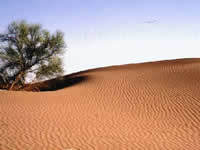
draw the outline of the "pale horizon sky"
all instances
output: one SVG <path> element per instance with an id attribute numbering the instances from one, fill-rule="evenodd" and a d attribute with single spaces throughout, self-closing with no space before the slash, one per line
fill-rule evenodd
<path id="1" fill-rule="evenodd" d="M 65 33 L 65 39 L 68 47 L 64 58 L 66 74 L 92 68 L 114 65 L 152 61 L 181 58 L 200 57 L 200 1 L 194 0 L 83 0 L 17 0 L 7 0 L 0 3 L 0 32 L 4 31 L 9 23 L 16 20 L 20 20 L 24 19 L 32 23 L 41 23 L 45 29 L 49 29 L 52 33 L 58 29 Z"/>

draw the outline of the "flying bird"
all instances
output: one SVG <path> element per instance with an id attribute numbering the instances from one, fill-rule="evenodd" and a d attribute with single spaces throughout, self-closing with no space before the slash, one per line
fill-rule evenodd
<path id="1" fill-rule="evenodd" d="M 148 20 L 143 23 L 149 24 L 153 24 L 157 22 L 158 22 L 158 20 L 152 19 L 153 20 Z"/>

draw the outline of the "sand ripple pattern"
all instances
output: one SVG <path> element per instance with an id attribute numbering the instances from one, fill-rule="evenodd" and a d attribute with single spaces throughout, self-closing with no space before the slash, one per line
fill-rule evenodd
<path id="1" fill-rule="evenodd" d="M 43 92 L 39 93 L 25 92 L 12 92 L 0 91 L 0 150 L 190 150 L 200 150 L 200 59 L 183 59 L 177 60 L 119 66 L 96 69 L 78 74 L 89 78 L 82 83 L 54 92 Z"/>

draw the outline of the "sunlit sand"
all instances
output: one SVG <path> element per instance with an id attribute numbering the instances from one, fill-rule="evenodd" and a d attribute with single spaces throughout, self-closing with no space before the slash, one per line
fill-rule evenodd
<path id="1" fill-rule="evenodd" d="M 56 80 L 50 80 L 45 83 L 50 87 L 43 87 L 43 91 L 48 90 L 52 90 L 44 92 L 14 92 L 0 91 L 0 150 L 95 150 L 138 150 L 165 150 L 169 149 L 176 150 L 196 150 L 200 148 L 200 59 L 182 59 L 175 60 L 126 65 L 95 69 L 67 76 L 58 80 L 63 83 L 56 86 Z"/>

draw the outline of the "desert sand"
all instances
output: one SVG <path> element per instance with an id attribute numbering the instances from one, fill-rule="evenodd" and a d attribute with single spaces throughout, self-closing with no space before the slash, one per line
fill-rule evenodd
<path id="1" fill-rule="evenodd" d="M 0 150 L 200 150 L 200 59 L 180 59 L 173 60 L 117 66 L 95 69 L 78 73 L 63 77 L 63 81 L 69 81 L 70 84 L 66 83 L 66 87 L 55 91 L 37 92 L 11 91 L 0 91 Z M 55 80 L 51 80 L 47 83 L 52 86 L 56 84 Z M 76 82 L 70 82 L 73 78 Z"/>

